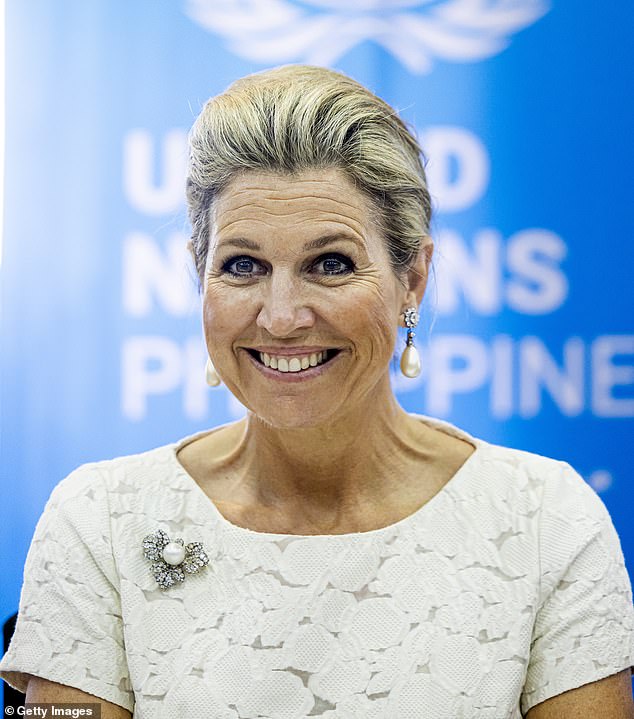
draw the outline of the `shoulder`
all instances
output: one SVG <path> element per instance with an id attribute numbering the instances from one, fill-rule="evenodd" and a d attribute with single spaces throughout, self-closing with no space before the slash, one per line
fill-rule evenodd
<path id="1" fill-rule="evenodd" d="M 498 510 L 506 516 L 510 513 L 515 519 L 519 514 L 536 520 L 530 522 L 536 533 L 544 523 L 549 527 L 576 525 L 580 532 L 590 532 L 611 521 L 606 507 L 595 491 L 567 461 L 523 450 L 487 442 L 445 421 L 421 415 L 413 415 L 447 437 L 474 445 L 477 450 L 466 458 L 458 473 L 457 482 L 449 482 L 448 493 L 458 499 L 468 502 L 469 506 L 489 512 Z"/>
<path id="2" fill-rule="evenodd" d="M 596 492 L 572 466 L 566 461 L 545 456 L 535 453 L 480 441 L 480 448 L 482 455 L 481 463 L 484 470 L 491 473 L 513 478 L 512 487 L 534 496 L 539 503 L 542 512 L 552 518 L 558 517 L 566 523 L 586 522 L 590 526 L 597 527 L 610 518 L 603 502 Z"/>
<path id="3" fill-rule="evenodd" d="M 605 546 L 607 552 L 617 559 L 621 556 L 619 540 L 607 509 L 599 495 L 567 461 L 523 450 L 495 444 L 465 434 L 478 448 L 468 463 L 468 470 L 454 490 L 487 524 L 499 516 L 521 534 L 524 541 L 532 544 L 542 575 L 547 574 L 553 581 L 592 539 Z"/>
<path id="4" fill-rule="evenodd" d="M 82 542 L 94 546 L 109 545 L 114 522 L 124 513 L 128 515 L 144 511 L 147 504 L 158 501 L 167 494 L 172 486 L 186 483 L 184 478 L 179 477 L 178 464 L 175 459 L 174 446 L 170 444 L 140 453 L 81 465 L 54 486 L 38 522 L 36 537 L 42 538 L 54 534 L 67 537 L 67 541 L 73 543 Z"/>
<path id="5" fill-rule="evenodd" d="M 482 454 L 481 466 L 486 476 L 481 485 L 495 488 L 489 496 L 492 503 L 496 505 L 501 501 L 514 515 L 522 517 L 522 527 L 527 530 L 526 538 L 531 540 L 538 563 L 540 579 L 540 604 L 551 594 L 562 580 L 573 581 L 573 577 L 619 575 L 623 587 L 627 588 L 624 560 L 619 537 L 605 504 L 596 492 L 568 462 L 525 451 L 485 443 L 481 446 Z"/>
<path id="6" fill-rule="evenodd" d="M 485 443 L 480 447 L 482 454 L 480 466 L 487 477 L 488 482 L 507 503 L 514 502 L 517 509 L 524 507 L 525 514 L 533 516 L 536 520 L 532 525 L 536 530 L 545 566 L 550 558 L 562 565 L 579 550 L 589 539 L 602 533 L 615 533 L 607 508 L 597 493 L 568 462 L 526 451 Z"/>
<path id="7" fill-rule="evenodd" d="M 173 474 L 177 468 L 174 460 L 176 443 L 162 446 L 144 452 L 83 464 L 75 469 L 54 487 L 49 503 L 57 504 L 81 497 L 93 498 L 102 497 L 106 494 L 111 494 L 131 492 L 138 489 L 152 481 L 161 481 Z"/>
<path id="8" fill-rule="evenodd" d="M 81 465 L 59 482 L 53 489 L 36 526 L 29 552 L 30 567 L 43 566 L 51 560 L 51 556 L 66 557 L 63 562 L 84 567 L 97 563 L 101 571 L 116 587 L 118 571 L 114 557 L 119 556 L 126 545 L 129 525 L 136 521 L 151 526 L 150 518 L 163 517 L 171 506 L 177 507 L 177 498 L 188 494 L 186 477 L 180 477 L 174 451 L 174 445 L 170 444 L 144 452 Z"/>

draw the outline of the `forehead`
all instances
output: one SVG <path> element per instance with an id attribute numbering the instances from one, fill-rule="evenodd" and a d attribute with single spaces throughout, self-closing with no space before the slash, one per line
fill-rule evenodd
<path id="1" fill-rule="evenodd" d="M 293 175 L 258 172 L 248 172 L 234 178 L 216 199 L 212 208 L 212 234 L 233 234 L 255 224 L 262 228 L 270 227 L 278 231 L 303 229 L 309 232 L 311 225 L 319 225 L 320 230 L 331 224 L 334 231 L 339 226 L 366 238 L 373 230 L 370 203 L 342 171 L 330 168 L 321 170 L 316 169 Z"/>

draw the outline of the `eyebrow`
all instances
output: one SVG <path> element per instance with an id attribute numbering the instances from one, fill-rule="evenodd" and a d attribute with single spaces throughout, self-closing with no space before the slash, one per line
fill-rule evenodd
<path id="1" fill-rule="evenodd" d="M 327 245 L 337 241 L 350 241 L 362 247 L 361 243 L 355 236 L 344 233 L 335 233 L 326 235 L 310 241 L 304 244 L 303 249 L 306 252 L 311 250 L 323 248 Z M 246 238 L 233 238 L 231 239 L 219 242 L 217 249 L 220 249 L 225 246 L 232 246 L 257 251 L 261 251 L 261 246 L 257 243 Z"/>

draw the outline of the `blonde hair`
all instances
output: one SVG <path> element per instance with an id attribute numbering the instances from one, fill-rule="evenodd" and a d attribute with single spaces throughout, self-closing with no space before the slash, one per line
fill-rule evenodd
<path id="1" fill-rule="evenodd" d="M 187 180 L 187 199 L 196 269 L 202 282 L 209 241 L 208 212 L 215 198 L 236 175 L 248 171 L 271 171 L 291 175 L 312 169 L 339 168 L 368 197 L 386 244 L 393 270 L 400 279 L 420 250 L 423 238 L 429 234 L 431 204 L 419 144 L 395 110 L 359 83 L 344 75 L 326 68 L 300 65 L 288 65 L 253 74 L 237 80 L 223 92 L 208 101 L 192 127 L 189 138 L 189 166 Z"/>

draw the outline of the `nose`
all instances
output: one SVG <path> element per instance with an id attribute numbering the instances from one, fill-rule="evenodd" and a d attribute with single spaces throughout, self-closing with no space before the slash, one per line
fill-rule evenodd
<path id="1" fill-rule="evenodd" d="M 257 326 L 266 330 L 271 336 L 282 337 L 287 337 L 298 330 L 312 327 L 314 323 L 314 315 L 312 310 L 306 306 L 303 293 L 287 274 L 273 272 L 269 281 L 263 289 L 264 295 L 261 308 L 256 319 Z"/>

